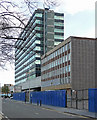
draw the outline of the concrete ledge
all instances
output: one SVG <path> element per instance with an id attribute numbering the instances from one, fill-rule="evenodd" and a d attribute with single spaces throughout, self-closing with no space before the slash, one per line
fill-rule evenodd
<path id="1" fill-rule="evenodd" d="M 59 85 L 53 86 L 54 85 L 46 87 L 41 87 L 41 91 L 49 90 L 53 90 L 66 89 L 70 89 L 71 88 L 71 84 L 61 84 L 63 85 Z"/>

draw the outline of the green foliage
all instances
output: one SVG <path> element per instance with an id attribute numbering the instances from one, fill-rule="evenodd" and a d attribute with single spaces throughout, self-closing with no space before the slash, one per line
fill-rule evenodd
<path id="1" fill-rule="evenodd" d="M 7 86 L 3 86 L 2 89 L 2 93 L 8 94 L 9 92 L 9 87 Z"/>

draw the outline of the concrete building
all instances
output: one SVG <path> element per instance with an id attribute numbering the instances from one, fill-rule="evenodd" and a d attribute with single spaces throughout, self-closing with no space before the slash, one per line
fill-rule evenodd
<path id="1" fill-rule="evenodd" d="M 14 85 L 10 84 L 4 84 L 4 86 L 5 86 L 9 87 Z"/>
<path id="2" fill-rule="evenodd" d="M 10 93 L 13 93 L 14 91 L 14 85 L 9 87 Z"/>
<path id="3" fill-rule="evenodd" d="M 42 65 L 41 70 L 41 79 L 42 91 L 46 90 L 67 89 L 78 90 L 91 88 L 95 88 L 95 39 L 91 38 L 79 37 L 75 37 L 71 36 L 64 41 L 53 49 L 45 54 L 45 55 L 40 58 L 42 59 L 41 62 Z"/>
<path id="4" fill-rule="evenodd" d="M 29 91 L 30 88 L 30 91 L 37 91 L 35 90 L 40 91 L 41 89 L 40 90 L 41 86 L 41 76 L 37 77 L 35 79 L 31 79 L 22 83 L 19 84 L 18 87 L 21 87 L 21 91 Z M 18 85 L 14 86 L 17 87 L 17 86 Z M 17 89 L 18 91 L 18 88 Z M 17 91 L 16 90 L 16 92 L 17 92 Z"/>
<path id="5" fill-rule="evenodd" d="M 33 14 L 25 28 L 20 35 L 19 38 L 15 44 L 15 85 L 18 85 L 22 83 L 27 81 L 28 80 L 34 80 L 37 78 L 35 77 L 41 76 L 41 55 L 45 54 L 47 52 L 53 48 L 64 40 L 64 14 L 62 13 L 57 13 L 52 10 L 46 9 L 37 9 Z M 38 82 L 40 82 L 39 80 Z"/>
<path id="6" fill-rule="evenodd" d="M 4 87 L 7 87 L 9 88 L 14 85 L 12 84 L 4 84 Z"/>

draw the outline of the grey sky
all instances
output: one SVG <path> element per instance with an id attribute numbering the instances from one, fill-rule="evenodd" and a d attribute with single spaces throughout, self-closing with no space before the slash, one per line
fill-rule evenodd
<path id="1" fill-rule="evenodd" d="M 94 37 L 95 35 L 95 11 L 91 10 L 93 11 L 88 10 L 90 11 L 87 10 L 85 11 L 84 11 L 74 14 L 75 15 L 67 14 L 65 17 L 65 38 L 66 38 L 70 36 L 74 36 L 73 35 L 75 36 L 88 37 Z"/>

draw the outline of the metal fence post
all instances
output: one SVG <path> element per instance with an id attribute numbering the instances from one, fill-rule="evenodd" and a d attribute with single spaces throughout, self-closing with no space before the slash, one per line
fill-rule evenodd
<path id="1" fill-rule="evenodd" d="M 76 109 L 78 109 L 78 94 L 77 96 L 78 92 L 77 90 L 76 93 Z"/>
<path id="2" fill-rule="evenodd" d="M 40 99 L 40 107 L 42 103 L 42 102 Z"/>
<path id="3" fill-rule="evenodd" d="M 37 107 L 39 105 L 39 101 L 37 101 Z"/>
<path id="4" fill-rule="evenodd" d="M 66 89 L 65 96 L 65 107 L 67 107 L 67 91 Z"/>
<path id="5" fill-rule="evenodd" d="M 82 101 L 83 105 L 83 110 L 84 108 L 84 89 L 82 92 L 82 97 L 83 103 Z"/>
<path id="6" fill-rule="evenodd" d="M 71 109 L 72 107 L 72 89 L 71 91 Z"/>

